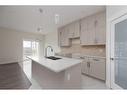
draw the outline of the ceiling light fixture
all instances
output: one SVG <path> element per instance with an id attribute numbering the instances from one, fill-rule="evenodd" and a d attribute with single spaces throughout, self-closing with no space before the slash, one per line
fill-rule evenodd
<path id="1" fill-rule="evenodd" d="M 38 27 L 37 28 L 37 32 L 42 32 L 42 24 L 43 26 L 42 21 L 42 17 L 43 9 L 41 8 L 38 9 L 40 16 L 40 21 L 39 19 L 40 23 L 39 22 L 40 26 Z"/>

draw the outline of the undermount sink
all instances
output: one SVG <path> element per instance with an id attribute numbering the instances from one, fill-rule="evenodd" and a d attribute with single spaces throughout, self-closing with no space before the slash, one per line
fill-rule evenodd
<path id="1" fill-rule="evenodd" d="M 51 56 L 47 57 L 46 58 L 54 60 L 57 60 L 62 59 L 62 58 Z"/>

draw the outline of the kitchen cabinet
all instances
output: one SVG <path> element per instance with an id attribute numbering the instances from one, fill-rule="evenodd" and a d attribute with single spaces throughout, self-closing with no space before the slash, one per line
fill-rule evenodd
<path id="1" fill-rule="evenodd" d="M 105 16 L 105 12 L 101 12 L 96 14 L 95 14 L 87 17 L 81 20 L 81 26 L 80 41 L 81 45 L 103 45 L 105 44 L 106 34 L 106 26 L 105 21 L 106 23 Z"/>
<path id="2" fill-rule="evenodd" d="M 63 27 L 59 29 L 58 32 L 59 46 L 70 46 L 70 41 L 68 37 L 68 28 Z"/>
<path id="3" fill-rule="evenodd" d="M 81 27 L 80 40 L 81 45 L 95 45 L 96 44 L 95 41 L 95 15 L 91 15 L 93 16 L 86 17 L 86 18 L 81 20 Z"/>
<path id="4" fill-rule="evenodd" d="M 75 22 L 74 22 L 70 24 L 58 29 L 58 36 L 59 42 L 59 46 L 70 46 L 71 45 L 70 41 L 71 42 L 70 38 L 78 38 L 80 35 L 80 26 L 79 21 Z"/>
<path id="5" fill-rule="evenodd" d="M 75 25 L 74 30 L 75 30 L 74 33 L 74 38 L 76 38 L 80 37 L 80 22 L 78 20 L 76 23 L 75 21 L 74 27 Z"/>
<path id="6" fill-rule="evenodd" d="M 88 31 L 87 33 L 87 19 L 83 19 L 81 22 L 81 26 L 80 39 L 80 43 L 81 45 L 85 45 L 88 44 L 87 41 L 88 38 L 87 37 L 88 33 L 87 35 Z"/>
<path id="7" fill-rule="evenodd" d="M 89 75 L 97 78 L 103 80 L 105 80 L 105 72 L 106 74 L 105 69 L 105 61 L 106 60 L 102 59 L 93 58 L 93 60 L 91 60 L 90 64 Z"/>
<path id="8" fill-rule="evenodd" d="M 81 22 L 77 21 L 72 23 L 68 25 L 67 25 L 69 29 L 69 33 L 68 31 L 69 35 L 69 38 L 76 38 L 80 37 L 80 23 Z"/>
<path id="9" fill-rule="evenodd" d="M 95 16 L 93 14 L 91 17 L 90 15 L 87 19 L 87 30 L 86 34 L 87 38 L 87 44 L 85 45 L 95 45 L 95 22 L 94 24 L 95 20 Z"/>
<path id="10" fill-rule="evenodd" d="M 84 62 L 82 62 L 82 73 L 83 73 L 90 76 L 103 80 L 105 80 L 105 72 L 106 74 L 105 69 L 106 71 L 105 66 L 105 62 L 106 64 L 105 59 L 97 58 L 87 58 L 89 59 L 84 59 Z"/>
<path id="11" fill-rule="evenodd" d="M 89 74 L 90 64 L 89 60 L 85 58 L 86 59 L 83 61 L 81 66 L 83 67 L 81 69 L 83 74 L 84 72 L 87 76 Z"/>
<path id="12" fill-rule="evenodd" d="M 106 16 L 105 11 L 103 12 L 97 13 L 93 15 L 86 17 L 78 21 L 73 22 L 59 29 L 59 46 L 69 46 L 71 45 L 70 41 L 74 39 L 72 38 L 80 38 L 80 44 L 83 45 L 105 45 L 106 41 Z"/>
<path id="13" fill-rule="evenodd" d="M 96 44 L 105 44 L 106 42 L 106 16 L 105 12 L 103 12 L 96 14 L 95 18 L 96 16 L 95 21 L 95 28 L 96 40 Z"/>
<path id="14" fill-rule="evenodd" d="M 74 34 L 74 24 L 72 23 L 67 25 L 69 29 L 68 36 L 69 38 L 73 38 Z"/>

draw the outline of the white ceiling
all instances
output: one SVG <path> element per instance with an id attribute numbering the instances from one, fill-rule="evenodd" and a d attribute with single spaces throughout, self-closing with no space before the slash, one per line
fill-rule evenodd
<path id="1" fill-rule="evenodd" d="M 30 32 L 39 33 L 36 28 L 41 27 L 42 29 L 42 31 L 40 33 L 45 34 L 51 32 L 56 31 L 57 27 L 59 27 L 63 25 L 67 24 L 73 21 L 84 17 L 90 15 L 99 11 L 105 10 L 105 6 L 0 6 L 0 27 L 8 28 L 17 30 L 26 32 Z M 55 21 L 55 14 L 59 14 L 59 22 L 56 26 Z M 41 13 L 39 12 L 39 8 L 43 9 L 43 13 Z"/>

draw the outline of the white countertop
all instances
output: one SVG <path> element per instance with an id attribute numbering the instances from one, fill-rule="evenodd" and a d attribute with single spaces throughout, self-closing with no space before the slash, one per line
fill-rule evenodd
<path id="1" fill-rule="evenodd" d="M 49 69 L 55 72 L 60 72 L 75 65 L 78 64 L 79 64 L 83 61 L 79 59 L 78 59 L 63 57 L 59 56 L 55 56 L 63 59 L 55 60 L 48 59 L 44 57 L 37 57 L 29 56 L 27 57 L 34 61 Z"/>

